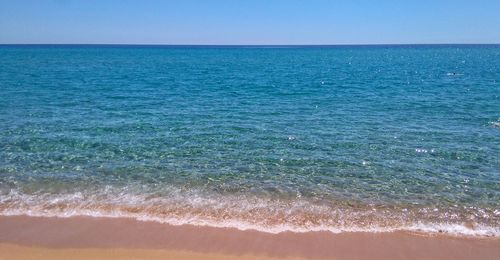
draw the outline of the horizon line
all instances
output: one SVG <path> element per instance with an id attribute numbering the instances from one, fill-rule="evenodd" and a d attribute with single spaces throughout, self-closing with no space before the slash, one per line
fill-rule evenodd
<path id="1" fill-rule="evenodd" d="M 0 43 L 0 46 L 72 46 L 144 46 L 187 47 L 331 47 L 340 46 L 338 47 L 347 46 L 433 46 L 465 46 L 482 45 L 487 46 L 500 45 L 500 43 L 374 43 L 334 44 L 193 44 L 185 43 L 181 44 L 157 43 Z"/>

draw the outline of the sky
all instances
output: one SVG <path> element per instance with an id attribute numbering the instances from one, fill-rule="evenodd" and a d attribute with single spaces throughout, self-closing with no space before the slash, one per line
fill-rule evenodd
<path id="1" fill-rule="evenodd" d="M 61 43 L 98 44 L 244 44 L 389 44 L 448 43 L 500 43 L 500 0 L 175 0 L 0 0 L 0 44 L 23 43 L 42 43 L 57 44 Z"/>

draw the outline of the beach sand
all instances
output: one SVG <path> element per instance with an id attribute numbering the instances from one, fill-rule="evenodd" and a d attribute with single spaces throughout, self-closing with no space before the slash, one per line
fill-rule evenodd
<path id="1" fill-rule="evenodd" d="M 118 218 L 97 218 L 87 217 L 53 218 L 14 216 L 0 218 L 0 259 L 184 259 L 267 259 L 278 258 L 301 259 L 305 258 L 312 259 L 500 259 L 500 238 L 476 238 L 456 237 L 442 234 L 426 235 L 402 232 L 382 233 L 347 233 L 335 234 L 327 232 L 294 233 L 288 232 L 273 234 L 262 232 L 220 228 L 191 226 L 176 226 Z"/>
<path id="2" fill-rule="evenodd" d="M 247 259 L 277 259 L 279 258 L 248 256 L 236 256 L 208 253 L 199 253 L 183 251 L 167 250 L 135 249 L 59 249 L 21 246 L 6 244 L 0 244 L 0 259 L 26 260 L 31 259 L 39 259 L 62 260 L 72 259 L 77 260 L 97 260 L 120 259 L 130 260 L 145 259 L 145 260 L 160 259 L 198 260 L 199 259 L 214 260 Z"/>

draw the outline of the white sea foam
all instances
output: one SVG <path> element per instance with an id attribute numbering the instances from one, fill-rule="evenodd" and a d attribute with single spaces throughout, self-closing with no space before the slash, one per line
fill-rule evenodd
<path id="1" fill-rule="evenodd" d="M 391 227 L 382 226 L 360 227 L 353 226 L 349 227 L 321 226 L 300 227 L 288 224 L 279 224 L 271 226 L 260 225 L 243 221 L 233 220 L 224 220 L 216 221 L 192 217 L 181 218 L 171 217 L 158 217 L 140 214 L 125 213 L 120 211 L 102 212 L 90 210 L 70 210 L 62 212 L 58 212 L 27 210 L 20 210 L 10 209 L 0 212 L 0 215 L 7 216 L 57 217 L 64 218 L 85 216 L 86 217 L 123 218 L 130 218 L 140 221 L 155 222 L 177 226 L 184 225 L 190 225 L 220 228 L 233 228 L 244 231 L 251 230 L 276 234 L 284 232 L 294 232 L 298 233 L 327 231 L 337 234 L 347 232 L 359 232 L 380 233 L 402 231 L 406 231 L 426 233 L 441 233 L 458 236 L 489 237 L 500 237 L 500 228 L 483 225 L 471 228 L 458 224 L 426 223 L 420 223 L 412 225 L 403 225 Z"/>
<path id="2" fill-rule="evenodd" d="M 460 236 L 500 237 L 500 227 L 483 224 L 469 225 L 459 222 L 405 221 L 404 216 L 384 215 L 389 213 L 373 209 L 367 211 L 361 210 L 348 212 L 344 209 L 334 209 L 300 200 L 292 203 L 251 199 L 248 203 L 237 198 L 225 199 L 219 199 L 194 195 L 190 197 L 176 198 L 177 194 L 168 199 L 160 198 L 148 198 L 149 195 L 128 194 L 123 192 L 104 198 L 102 194 L 89 195 L 78 192 L 62 195 L 52 195 L 44 194 L 28 195 L 13 190 L 9 194 L 0 196 L 0 215 L 9 216 L 25 215 L 39 217 L 59 217 L 63 218 L 81 216 L 115 218 L 130 218 L 142 221 L 150 221 L 174 225 L 188 225 L 207 226 L 221 228 L 233 228 L 241 230 L 254 230 L 271 233 L 328 231 L 333 233 L 352 232 L 387 232 L 404 231 L 428 233 L 443 233 Z M 368 220 L 376 213 L 382 213 L 372 221 Z M 312 218 L 301 216 L 305 212 L 310 213 Z M 385 216 L 391 221 L 383 222 Z M 317 222 L 316 217 L 322 218 Z"/>

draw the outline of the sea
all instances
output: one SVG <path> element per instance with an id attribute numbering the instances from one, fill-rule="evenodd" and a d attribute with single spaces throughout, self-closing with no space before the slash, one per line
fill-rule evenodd
<path id="1" fill-rule="evenodd" d="M 335 232 L 395 232 L 443 233 L 460 236 L 500 237 L 500 45 L 238 46 L 107 45 L 0 45 L 0 216 L 21 215 L 55 217 L 87 216 L 116 218 L 121 217 L 179 225 L 183 224 L 256 230 L 270 233 L 324 231 Z"/>

